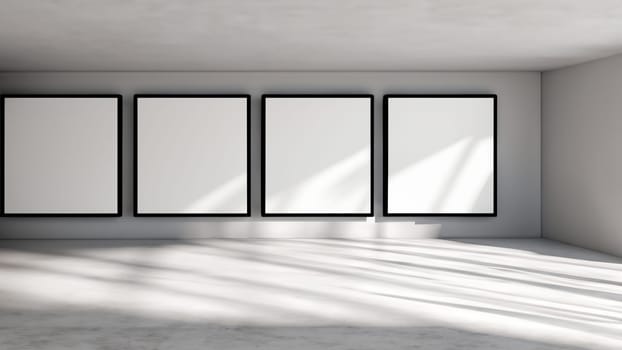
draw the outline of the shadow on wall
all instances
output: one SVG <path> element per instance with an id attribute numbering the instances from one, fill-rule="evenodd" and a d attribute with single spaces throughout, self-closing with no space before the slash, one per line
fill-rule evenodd
<path id="1" fill-rule="evenodd" d="M 490 153 L 491 137 L 483 136 L 479 138 L 469 137 L 463 138 L 452 144 L 436 143 L 441 148 L 427 153 L 425 157 L 417 158 L 406 165 L 402 162 L 390 175 L 391 187 L 397 189 L 389 192 L 393 202 L 407 203 L 414 197 L 427 204 L 421 211 L 430 213 L 456 210 L 467 212 L 485 212 L 490 210 L 493 194 L 492 190 L 493 180 L 492 167 L 481 170 L 480 165 L 486 162 Z M 318 203 L 329 202 L 345 211 L 365 211 L 369 205 L 369 165 L 368 161 L 369 149 L 365 148 L 333 163 L 323 164 L 321 170 L 314 172 L 309 171 L 304 179 L 287 185 L 281 183 L 265 195 L 269 208 L 279 211 L 305 212 L 307 203 Z M 207 207 L 213 209 L 224 203 L 229 203 L 245 196 L 245 175 L 239 175 L 196 200 L 188 209 L 195 210 Z M 401 190 L 413 183 L 421 183 L 416 192 Z M 447 142 L 454 141 L 450 137 Z M 435 174 L 432 179 L 429 174 Z"/>
<path id="2" fill-rule="evenodd" d="M 224 208 L 235 208 L 240 205 L 238 203 L 246 203 L 247 180 L 246 173 L 243 174 L 235 175 L 224 183 L 212 189 L 207 193 L 193 200 L 184 211 L 195 212 L 218 211 Z"/>
<path id="3" fill-rule="evenodd" d="M 414 197 L 418 204 L 417 212 L 490 212 L 492 200 L 492 166 L 486 166 L 486 162 L 490 158 L 492 141 L 492 137 L 482 137 L 478 138 L 466 137 L 422 157 L 412 161 L 396 170 L 397 166 L 391 168 L 389 194 L 392 203 L 397 204 L 397 211 L 407 211 Z"/>
<path id="4" fill-rule="evenodd" d="M 160 349 L 183 349 L 207 344 L 218 348 L 313 348 L 340 347 L 409 349 L 415 347 L 430 349 L 457 347 L 485 349 L 591 349 L 596 348 L 613 349 L 622 347 L 622 260 L 570 247 L 570 257 L 564 257 L 565 247 L 558 244 L 539 244 L 532 240 L 509 240 L 480 245 L 474 241 L 314 240 L 211 240 L 205 241 L 4 241 L 0 246 L 0 274 L 4 277 L 0 289 L 0 344 L 16 347 L 42 343 L 49 347 L 58 342 L 67 347 L 84 342 L 114 346 L 121 340 Z"/>
<path id="5" fill-rule="evenodd" d="M 329 203 L 333 211 L 338 210 L 346 212 L 364 212 L 370 209 L 370 187 L 369 183 L 370 165 L 369 159 L 370 149 L 365 148 L 329 165 L 317 172 L 310 174 L 304 179 L 286 187 L 273 188 L 271 192 L 266 194 L 267 208 L 281 212 L 285 211 L 302 212 L 308 211 L 309 203 L 319 203 Z"/>
<path id="6" fill-rule="evenodd" d="M 244 105 L 235 99 L 218 100 L 186 99 L 180 104 L 178 99 L 147 99 L 141 100 L 137 106 L 141 116 L 138 120 L 137 144 L 139 156 L 137 160 L 138 166 L 139 199 L 142 213 L 183 212 L 199 213 L 208 212 L 243 212 L 246 206 L 246 144 L 247 140 L 246 127 L 246 111 Z M 222 114 L 231 116 L 225 119 L 221 118 Z M 206 146 L 206 139 L 214 146 Z M 169 116 L 176 116 L 173 121 Z M 164 136 L 166 141 L 162 142 Z"/>
<path id="7" fill-rule="evenodd" d="M 494 132 L 491 117 L 492 99 L 453 99 L 450 104 L 443 99 L 389 99 L 388 106 L 391 115 L 388 125 L 389 163 L 389 171 L 390 182 L 389 191 L 390 199 L 389 208 L 391 212 L 413 212 L 424 213 L 447 212 L 452 213 L 491 212 L 493 194 L 490 186 L 493 174 L 493 165 L 492 161 Z"/>
<path id="8" fill-rule="evenodd" d="M 478 101 L 472 117 L 455 119 L 456 113 L 463 113 L 470 108 L 466 99 L 455 106 L 437 105 L 431 110 L 424 109 L 423 115 L 429 114 L 424 125 L 420 124 L 421 116 L 412 117 L 412 109 L 395 109 L 395 125 L 390 131 L 395 136 L 390 139 L 391 157 L 389 172 L 391 183 L 389 190 L 391 202 L 408 206 L 416 199 L 420 208 L 413 210 L 397 210 L 394 212 L 490 212 L 493 195 L 492 187 L 493 177 L 491 160 L 493 140 L 490 119 L 479 114 L 487 115 L 490 105 Z M 368 164 L 369 140 L 368 133 L 351 127 L 361 125 L 360 121 L 350 120 L 345 127 L 338 127 L 337 121 L 313 115 L 305 119 L 304 132 L 300 132 L 300 118 L 280 118 L 277 125 L 268 128 L 266 135 L 266 193 L 268 210 L 278 211 L 307 212 L 304 204 L 313 203 L 319 207 L 346 208 L 332 211 L 348 211 L 365 210 L 369 196 L 367 183 L 369 174 Z M 243 187 L 238 187 L 238 191 L 226 191 L 216 188 L 217 197 L 224 199 L 222 192 L 239 197 Z M 376 159 L 375 166 L 377 170 L 382 168 L 382 159 Z M 205 193 L 201 198 L 211 198 L 215 194 Z M 376 178 L 376 186 L 380 186 L 380 179 Z M 376 158 L 383 155 L 375 150 Z M 416 108 L 426 108 L 426 103 Z M 325 135 L 321 140 L 316 135 Z"/>

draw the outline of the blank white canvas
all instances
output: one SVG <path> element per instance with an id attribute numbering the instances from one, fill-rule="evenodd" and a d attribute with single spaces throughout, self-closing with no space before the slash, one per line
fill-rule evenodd
<path id="1" fill-rule="evenodd" d="M 6 214 L 116 214 L 118 209 L 117 187 L 118 163 L 118 99 L 113 97 L 74 98 L 46 97 L 6 97 L 4 106 L 5 140 L 5 192 L 4 205 Z"/>
<path id="2" fill-rule="evenodd" d="M 371 98 L 323 98 L 265 97 L 265 213 L 270 214 L 367 214 L 371 212 Z"/>
<path id="3" fill-rule="evenodd" d="M 194 97 L 166 98 L 149 97 L 137 99 L 138 157 L 137 162 L 137 213 L 142 214 L 245 214 L 247 210 L 247 100 L 243 97 Z"/>
<path id="4" fill-rule="evenodd" d="M 492 97 L 455 98 L 389 97 L 388 102 L 388 169 L 387 210 L 388 214 L 413 213 L 442 214 L 446 213 L 465 214 L 492 214 L 494 209 L 494 101 Z"/>

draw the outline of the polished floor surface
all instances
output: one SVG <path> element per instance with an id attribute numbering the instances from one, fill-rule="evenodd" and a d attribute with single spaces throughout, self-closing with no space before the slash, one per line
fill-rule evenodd
<path id="1" fill-rule="evenodd" d="M 534 239 L 459 240 L 313 240 L 79 241 L 0 241 L 0 349 L 168 349 L 175 350 L 198 349 L 513 349 L 622 349 L 622 259 L 546 240 Z"/>

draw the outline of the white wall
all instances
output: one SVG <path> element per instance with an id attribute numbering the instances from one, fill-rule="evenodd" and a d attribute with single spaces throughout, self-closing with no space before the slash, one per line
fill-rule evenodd
<path id="1" fill-rule="evenodd" d="M 540 74 L 536 72 L 436 73 L 404 73 L 314 72 L 302 73 L 286 72 L 226 73 L 193 72 L 181 73 L 77 73 L 0 73 L 0 92 L 5 93 L 121 93 L 124 97 L 123 218 L 0 218 L 0 238 L 140 238 L 231 237 L 247 236 L 256 237 L 383 237 L 390 236 L 413 237 L 540 237 Z M 132 97 L 133 93 L 250 93 L 252 97 L 251 123 L 252 141 L 252 217 L 247 219 L 179 218 L 132 218 Z M 375 220 L 313 219 L 264 219 L 260 217 L 259 125 L 261 93 L 375 93 Z M 495 93 L 499 95 L 498 106 L 498 218 L 381 218 L 382 189 L 381 182 L 382 147 L 381 138 L 382 97 L 383 93 Z"/>
<path id="2" fill-rule="evenodd" d="M 542 79 L 542 165 L 543 233 L 545 237 L 615 254 L 622 255 L 622 123 L 622 55 L 544 73 Z"/>

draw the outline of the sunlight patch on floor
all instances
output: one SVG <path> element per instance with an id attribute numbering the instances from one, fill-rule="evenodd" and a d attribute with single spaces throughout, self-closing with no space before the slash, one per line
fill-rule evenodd
<path id="1" fill-rule="evenodd" d="M 148 327 L 180 322 L 187 326 L 238 327 L 370 327 L 375 329 L 413 327 L 419 329 L 435 327 L 562 346 L 585 348 L 622 348 L 622 260 L 545 240 L 316 240 L 207 240 L 185 241 L 4 241 L 0 246 L 0 328 L 41 329 L 48 327 L 115 327 L 126 323 Z"/>

